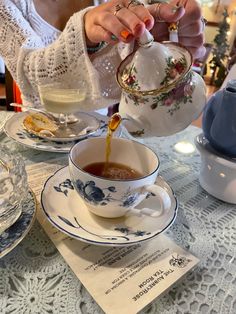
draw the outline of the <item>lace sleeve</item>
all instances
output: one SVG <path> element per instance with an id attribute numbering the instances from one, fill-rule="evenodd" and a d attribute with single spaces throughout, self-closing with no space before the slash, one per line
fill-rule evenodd
<path id="1" fill-rule="evenodd" d="M 83 24 L 83 15 L 90 8 L 87 8 L 73 15 L 68 22 L 64 30 L 54 42 L 46 47 L 42 39 L 34 32 L 21 11 L 9 0 L 5 0 L 0 2 L 0 53 L 3 57 L 7 66 L 16 82 L 19 86 L 25 103 L 35 104 L 39 103 L 39 99 L 36 85 L 49 83 L 53 79 L 59 81 L 67 81 L 73 79 L 78 82 L 82 79 L 85 80 L 90 92 L 89 99 L 85 104 L 81 106 L 81 110 L 94 110 L 115 102 L 119 99 L 120 91 L 115 81 L 115 69 L 120 61 L 120 57 L 117 48 L 113 47 L 108 47 L 103 50 L 99 54 L 95 53 L 91 62 L 86 49 Z M 93 63 L 97 64 L 94 67 Z"/>

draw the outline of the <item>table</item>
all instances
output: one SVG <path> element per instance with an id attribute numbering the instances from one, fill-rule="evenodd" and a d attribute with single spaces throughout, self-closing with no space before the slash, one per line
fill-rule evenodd
<path id="1" fill-rule="evenodd" d="M 154 302 L 141 313 L 153 313 L 172 314 L 176 313 L 231 314 L 236 313 L 236 206 L 224 203 L 207 194 L 200 186 L 198 180 L 198 175 L 200 167 L 200 155 L 196 150 L 188 155 L 176 151 L 174 145 L 182 140 L 194 144 L 194 137 L 202 130 L 190 125 L 187 129 L 173 136 L 141 140 L 158 153 L 161 162 L 160 173 L 172 187 L 179 201 L 179 208 L 177 218 L 166 234 L 182 247 L 188 250 L 200 259 L 198 267 L 170 289 L 168 293 Z M 36 220 L 31 230 L 22 242 L 12 251 L 0 260 L 0 313 L 71 313 L 103 313 L 70 269 Z M 59 154 L 39 151 L 25 147 L 13 141 L 2 134 L 0 138 L 0 144 L 6 144 L 23 156 L 27 165 L 58 157 Z M 0 121 L 4 114 L 0 112 Z M 61 154 L 62 159 L 65 154 Z"/>

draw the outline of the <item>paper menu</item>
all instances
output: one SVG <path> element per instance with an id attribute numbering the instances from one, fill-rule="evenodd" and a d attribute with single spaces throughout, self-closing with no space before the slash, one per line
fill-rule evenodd
<path id="1" fill-rule="evenodd" d="M 105 312 L 111 314 L 125 313 L 130 314 L 138 312 L 163 293 L 198 263 L 198 259 L 178 246 L 164 234 L 160 235 L 149 241 L 135 244 L 131 246 L 115 247 L 111 247 L 97 246 L 89 244 L 70 238 L 52 226 L 47 220 L 41 209 L 39 209 L 37 217 L 46 232 L 70 267 L 88 291 Z M 35 192 L 38 199 L 44 182 L 48 176 L 61 167 L 56 161 L 54 166 L 51 160 L 48 164 L 46 162 L 28 167 L 29 184 Z M 40 179 L 36 180 L 38 172 Z"/>

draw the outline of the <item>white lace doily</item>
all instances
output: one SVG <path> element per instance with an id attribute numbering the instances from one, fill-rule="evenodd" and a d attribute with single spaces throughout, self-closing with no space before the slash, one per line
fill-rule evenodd
<path id="1" fill-rule="evenodd" d="M 198 257 L 201 261 L 198 267 L 179 282 L 164 295 L 142 311 L 142 313 L 183 314 L 195 313 L 210 314 L 236 314 L 236 206 L 224 203 L 207 194 L 200 186 L 198 180 L 198 175 L 200 167 L 200 155 L 196 150 L 192 154 L 184 155 L 174 150 L 174 143 L 185 140 L 193 143 L 194 137 L 202 131 L 190 125 L 186 130 L 167 138 L 150 138 L 142 141 L 157 152 L 161 160 L 160 173 L 172 187 L 179 201 L 179 209 L 176 221 L 170 228 L 167 233 L 175 242 Z M 0 313 L 38 313 L 42 314 L 57 313 L 90 313 L 104 313 L 86 291 L 60 255 L 39 224 L 35 222 L 33 228 L 23 241 L 11 252 L 0 260 Z M 1 135 L 0 144 L 4 143 L 21 153 L 28 163 L 39 162 L 59 155 L 52 153 L 41 152 L 24 147 Z"/>

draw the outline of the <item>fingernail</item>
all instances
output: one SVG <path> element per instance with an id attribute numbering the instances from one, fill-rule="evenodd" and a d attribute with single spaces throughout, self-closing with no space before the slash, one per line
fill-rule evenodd
<path id="1" fill-rule="evenodd" d="M 117 37 L 113 34 L 112 33 L 111 38 L 113 41 L 117 41 Z"/>
<path id="2" fill-rule="evenodd" d="M 129 32 L 130 31 L 124 30 L 123 31 L 122 30 L 120 34 L 123 39 L 127 39 L 130 35 L 131 36 L 133 35 Z"/>
<path id="3" fill-rule="evenodd" d="M 137 24 L 134 29 L 135 34 L 136 33 L 139 33 L 142 29 L 142 25 L 141 24 Z"/>
<path id="4" fill-rule="evenodd" d="M 150 19 L 148 18 L 147 17 L 144 21 L 144 22 L 146 26 L 147 27 L 151 26 L 151 22 L 152 23 Z"/>

